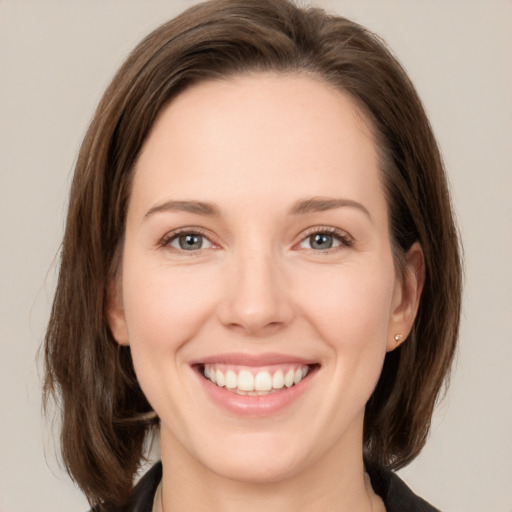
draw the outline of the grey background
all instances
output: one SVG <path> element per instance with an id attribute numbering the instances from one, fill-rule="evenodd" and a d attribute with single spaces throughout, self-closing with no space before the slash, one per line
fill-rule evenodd
<path id="1" fill-rule="evenodd" d="M 512 239 L 511 235 L 512 203 L 512 2 L 508 0 L 320 0 L 315 3 L 359 21 L 384 37 L 408 70 L 423 99 L 442 148 L 452 186 L 454 202 L 464 240 L 467 278 L 460 348 L 449 394 L 435 414 L 431 437 L 421 456 L 401 473 L 413 489 L 447 512 L 512 512 L 512 293 Z M 87 503 L 57 464 L 52 424 L 42 422 L 40 411 L 40 381 L 35 353 L 43 337 L 55 281 L 55 259 L 61 238 L 68 186 L 79 145 L 94 109 L 111 76 L 137 42 L 152 29 L 195 2 L 152 0 L 0 0 L 0 287 L 1 291 L 0 372 L 0 512 L 86 511 Z"/>

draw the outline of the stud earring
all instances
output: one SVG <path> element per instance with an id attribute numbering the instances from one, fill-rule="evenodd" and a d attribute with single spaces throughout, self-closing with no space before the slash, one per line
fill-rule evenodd
<path id="1" fill-rule="evenodd" d="M 403 335 L 399 333 L 394 336 L 394 339 L 397 344 L 403 339 Z"/>

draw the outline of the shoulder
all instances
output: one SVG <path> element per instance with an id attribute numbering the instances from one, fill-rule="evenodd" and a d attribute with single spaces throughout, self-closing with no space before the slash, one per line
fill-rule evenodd
<path id="1" fill-rule="evenodd" d="M 134 488 L 132 499 L 132 504 L 130 508 L 130 512 L 151 512 L 156 491 L 162 477 L 162 466 L 161 462 L 158 462 L 144 475 Z"/>
<path id="2" fill-rule="evenodd" d="M 367 469 L 374 491 L 383 499 L 387 512 L 440 512 L 440 511 L 418 496 L 393 472 L 380 466 L 375 466 L 367 465 Z"/>
<path id="3" fill-rule="evenodd" d="M 156 492 L 162 476 L 162 466 L 161 462 L 158 462 L 149 469 L 135 486 L 130 501 L 129 509 L 123 509 L 123 512 L 151 512 L 153 508 L 153 503 Z M 99 508 L 95 507 L 88 512 L 99 512 Z"/>

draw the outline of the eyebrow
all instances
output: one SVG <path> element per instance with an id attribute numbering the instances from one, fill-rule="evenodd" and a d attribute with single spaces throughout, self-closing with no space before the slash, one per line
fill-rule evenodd
<path id="1" fill-rule="evenodd" d="M 350 207 L 355 208 L 361 211 L 371 220 L 371 216 L 369 212 L 361 203 L 348 199 L 317 197 L 295 201 L 289 210 L 288 214 L 293 216 L 325 211 L 345 207 Z M 171 211 L 183 211 L 199 215 L 218 217 L 220 216 L 220 209 L 213 203 L 198 201 L 170 200 L 153 207 L 145 214 L 144 219 L 156 213 Z"/>
<path id="2" fill-rule="evenodd" d="M 345 207 L 356 208 L 362 212 L 371 220 L 372 220 L 371 216 L 367 208 L 360 203 L 349 199 L 317 197 L 314 197 L 296 201 L 291 207 L 289 211 L 289 215 L 299 215 L 316 212 L 320 212 Z"/>
<path id="3" fill-rule="evenodd" d="M 170 200 L 153 207 L 145 214 L 144 219 L 156 213 L 171 211 L 183 211 L 199 215 L 216 217 L 220 216 L 220 212 L 217 206 L 212 203 L 199 201 L 182 201 Z"/>

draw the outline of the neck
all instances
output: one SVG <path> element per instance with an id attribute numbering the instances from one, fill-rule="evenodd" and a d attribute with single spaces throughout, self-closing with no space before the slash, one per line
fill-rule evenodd
<path id="1" fill-rule="evenodd" d="M 346 454 L 342 458 L 336 449 L 316 463 L 308 466 L 307 470 L 297 472 L 277 481 L 256 483 L 236 480 L 219 475 L 206 468 L 171 441 L 172 449 L 168 450 L 166 439 L 162 438 L 162 452 L 163 474 L 162 481 L 156 497 L 154 511 L 159 512 L 183 512 L 193 510 L 197 512 L 237 512 L 242 509 L 246 512 L 311 512 L 352 512 L 356 510 L 363 512 L 379 512 L 385 510 L 382 501 L 373 492 L 368 476 L 365 474 L 361 450 Z"/>

